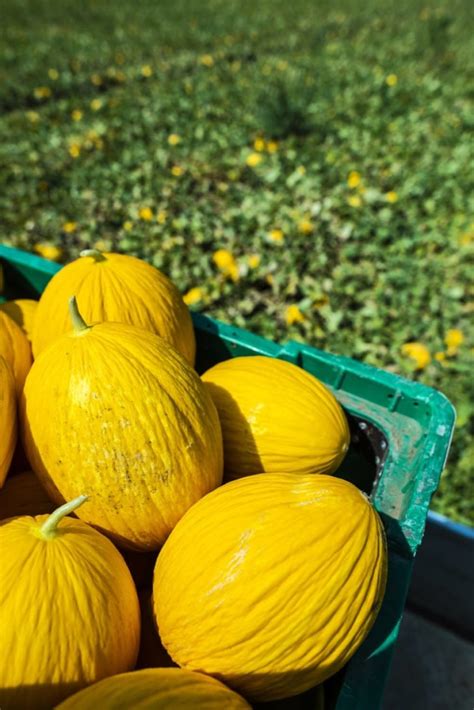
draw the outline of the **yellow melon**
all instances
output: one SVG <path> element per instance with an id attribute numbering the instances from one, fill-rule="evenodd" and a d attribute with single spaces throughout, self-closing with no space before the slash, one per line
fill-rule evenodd
<path id="1" fill-rule="evenodd" d="M 72 696 L 58 706 L 57 710 L 91 710 L 96 707 L 105 710 L 252 710 L 247 702 L 237 694 L 218 681 L 199 673 L 194 673 L 176 668 L 152 668 L 123 674 L 108 678 Z"/>
<path id="2" fill-rule="evenodd" d="M 70 326 L 67 304 L 70 297 L 75 293 L 82 314 L 89 323 L 109 321 L 125 323 L 141 327 L 161 336 L 170 343 L 193 365 L 195 356 L 195 337 L 190 313 L 179 292 L 172 282 L 158 270 L 149 264 L 131 256 L 111 253 L 102 253 L 96 250 L 85 250 L 81 257 L 62 268 L 49 282 L 39 301 L 33 333 L 33 352 L 35 357 L 59 336 L 69 332 Z"/>
<path id="3" fill-rule="evenodd" d="M 32 358 L 30 345 L 25 335 L 21 329 L 8 314 L 0 310 L 0 354 L 11 367 L 15 381 L 15 386 L 17 394 L 21 392 L 27 374 L 31 366 Z"/>
<path id="4" fill-rule="evenodd" d="M 105 677 L 130 670 L 135 666 L 139 646 L 140 624 L 138 597 L 128 569 L 121 555 L 107 538 L 82 521 L 65 516 L 85 501 L 81 496 L 49 515 L 15 517 L 0 523 L 0 547 L 2 554 L 0 569 L 0 656 L 0 706 L 3 710 L 23 708 L 46 710 L 78 690 Z"/>
<path id="5" fill-rule="evenodd" d="M 230 479 L 261 472 L 332 473 L 337 469 L 348 449 L 350 438 L 347 420 L 341 407 L 332 393 L 317 379 L 298 367 L 285 361 L 262 356 L 237 357 L 220 363 L 203 374 L 202 378 L 209 390 L 219 413 L 223 433 L 225 477 Z"/>
<path id="6" fill-rule="evenodd" d="M 17 300 L 8 301 L 0 305 L 0 310 L 10 316 L 22 330 L 31 343 L 32 333 L 36 311 L 38 305 L 37 301 L 29 299 L 15 299 Z"/>
<path id="7" fill-rule="evenodd" d="M 22 422 L 25 451 L 32 467 L 54 500 L 72 499 L 82 492 L 90 496 L 90 503 L 77 515 L 108 534 L 119 544 L 139 550 L 157 550 L 186 509 L 222 482 L 222 439 L 218 416 L 212 400 L 195 371 L 171 345 L 155 334 L 126 324 L 110 323 L 87 326 L 73 306 L 75 330 L 57 340 L 36 359 L 29 374 L 21 402 Z"/>
<path id="8" fill-rule="evenodd" d="M 17 438 L 17 413 L 15 389 L 15 384 L 12 372 L 10 366 L 0 354 L 0 489 L 4 482 L 15 450 Z"/>
<path id="9" fill-rule="evenodd" d="M 192 507 L 176 526 L 158 555 L 153 584 L 154 613 L 163 645 L 175 662 L 189 670 L 198 670 L 219 678 L 251 700 L 265 701 L 292 696 L 320 683 L 343 667 L 361 644 L 375 620 L 384 594 L 386 575 L 386 544 L 381 521 L 366 496 L 350 483 L 332 476 L 321 476 L 265 473 L 232 481 L 209 494 Z"/>

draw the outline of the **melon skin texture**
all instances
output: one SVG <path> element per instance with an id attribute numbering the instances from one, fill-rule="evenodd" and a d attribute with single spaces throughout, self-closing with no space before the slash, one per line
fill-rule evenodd
<path id="1" fill-rule="evenodd" d="M 6 481 L 4 486 L 0 491 L 0 520 L 12 517 L 26 515 L 38 515 L 53 512 L 56 506 L 48 495 L 35 474 L 31 471 L 25 471 L 13 476 L 9 476 Z"/>
<path id="2" fill-rule="evenodd" d="M 61 520 L 53 537 L 43 539 L 39 531 L 49 516 L 43 515 L 34 517 L 24 516 L 4 521 L 0 525 L 0 548 L 3 554 L 0 569 L 0 654 L 3 661 L 0 665 L 0 707 L 4 710 L 21 708 L 39 710 L 48 710 L 74 692 L 107 676 L 131 670 L 135 664 L 139 647 L 140 621 L 138 598 L 130 573 L 120 554 L 107 538 L 82 521 L 68 517 Z"/>
<path id="3" fill-rule="evenodd" d="M 239 479 L 224 485 L 198 502 L 179 522 L 163 547 L 156 564 L 153 589 L 154 611 L 161 640 L 172 659 L 182 667 L 215 676 L 251 700 L 265 701 L 290 697 L 321 683 L 345 665 L 366 637 L 377 615 L 385 590 L 387 558 L 385 538 L 380 519 L 365 495 L 350 483 L 331 476 L 321 476 L 266 473 Z"/>
<path id="4" fill-rule="evenodd" d="M 59 338 L 35 360 L 27 380 L 20 407 L 25 451 L 32 467 L 54 501 L 69 500 L 84 492 L 90 499 L 88 505 L 80 508 L 76 515 L 104 531 L 119 545 L 139 550 L 151 550 L 159 548 L 178 520 L 195 501 L 221 484 L 223 471 L 222 438 L 218 416 L 212 400 L 196 373 L 174 349 L 159 336 L 125 324 L 103 323 Z"/>
<path id="5" fill-rule="evenodd" d="M 16 299 L 0 304 L 0 309 L 16 322 L 26 336 L 29 342 L 31 343 L 34 321 L 38 304 L 37 301 L 30 299 Z"/>
<path id="6" fill-rule="evenodd" d="M 174 668 L 151 668 L 123 674 L 108 678 L 72 696 L 58 706 L 56 710 L 90 710 L 95 707 L 104 710 L 183 710 L 251 710 L 250 705 L 237 694 L 218 681 L 205 675 Z"/>
<path id="7" fill-rule="evenodd" d="M 15 382 L 15 388 L 18 396 L 22 389 L 26 376 L 31 366 L 32 361 L 31 348 L 26 336 L 13 319 L 4 312 L 0 310 L 0 354 L 11 367 Z"/>
<path id="8" fill-rule="evenodd" d="M 15 389 L 15 382 L 10 367 L 0 354 L 0 488 L 3 486 L 15 449 L 17 438 L 17 409 Z"/>
<path id="9" fill-rule="evenodd" d="M 219 413 L 223 433 L 225 470 L 226 481 L 260 472 L 313 473 L 332 473 L 337 470 L 349 447 L 350 435 L 347 420 L 341 407 L 332 393 L 319 380 L 293 364 L 277 359 L 261 356 L 250 356 L 231 359 L 217 364 L 202 375 Z"/>
<path id="10" fill-rule="evenodd" d="M 65 266 L 50 280 L 39 301 L 33 332 L 33 353 L 35 358 L 58 337 L 70 331 L 71 327 L 67 304 L 70 297 L 75 294 L 83 318 L 89 323 L 109 321 L 125 323 L 143 328 L 161 336 L 176 348 L 190 364 L 194 365 L 196 345 L 191 315 L 177 288 L 167 277 L 154 267 L 132 256 L 87 250 L 85 255 Z"/>

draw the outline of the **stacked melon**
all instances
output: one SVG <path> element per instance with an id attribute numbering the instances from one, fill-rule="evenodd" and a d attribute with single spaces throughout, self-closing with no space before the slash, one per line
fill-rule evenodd
<path id="1" fill-rule="evenodd" d="M 32 472 L 10 473 L 0 496 L 0 546 L 2 550 L 0 616 L 1 635 L 0 707 L 63 708 L 118 707 L 249 707 L 248 702 L 290 697 L 319 684 L 339 670 L 357 650 L 373 624 L 385 590 L 386 550 L 382 524 L 364 493 L 334 475 L 349 447 L 349 431 L 344 412 L 330 391 L 315 378 L 290 363 L 263 357 L 238 358 L 217 364 L 200 378 L 194 370 L 195 344 L 191 317 L 175 286 L 155 268 L 132 257 L 89 250 L 52 278 L 35 309 L 11 303 L 0 310 L 0 474 L 5 480 L 14 452 L 18 430 Z"/>

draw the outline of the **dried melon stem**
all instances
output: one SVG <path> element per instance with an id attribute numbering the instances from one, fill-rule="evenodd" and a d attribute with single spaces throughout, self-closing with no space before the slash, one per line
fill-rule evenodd
<path id="1" fill-rule="evenodd" d="M 73 296 L 69 300 L 69 310 L 73 328 L 76 333 L 80 333 L 86 331 L 91 327 L 86 324 L 79 311 L 76 298 L 77 297 Z"/>
<path id="2" fill-rule="evenodd" d="M 97 262 L 106 261 L 106 257 L 105 256 L 100 250 L 96 249 L 85 249 L 80 252 L 80 257 L 92 257 Z"/>
<path id="3" fill-rule="evenodd" d="M 54 537 L 57 533 L 57 529 L 58 525 L 63 518 L 83 504 L 88 499 L 88 495 L 81 495 L 71 501 L 66 503 L 58 508 L 52 513 L 48 517 L 47 519 L 38 531 L 41 537 L 48 539 Z"/>

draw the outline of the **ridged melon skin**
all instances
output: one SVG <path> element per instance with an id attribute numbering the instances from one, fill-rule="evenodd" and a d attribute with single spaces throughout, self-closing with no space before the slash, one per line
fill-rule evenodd
<path id="1" fill-rule="evenodd" d="M 95 252 L 95 256 L 83 256 L 65 266 L 50 280 L 39 301 L 33 332 L 33 353 L 35 357 L 58 337 L 70 331 L 71 327 L 67 304 L 72 295 L 76 296 L 80 312 L 87 323 L 118 322 L 138 326 L 161 336 L 175 347 L 190 364 L 194 365 L 196 346 L 192 320 L 188 309 L 175 285 L 155 267 L 134 257 L 120 254 Z"/>
<path id="2" fill-rule="evenodd" d="M 180 710 L 251 710 L 250 705 L 237 694 L 218 681 L 205 675 L 174 668 L 150 668 L 110 677 L 72 696 L 58 706 L 56 710 L 90 710 L 95 707 L 104 710 Z"/>
<path id="3" fill-rule="evenodd" d="M 349 447 L 350 437 L 348 424 L 342 408 L 328 388 L 316 378 L 293 364 L 273 358 L 261 356 L 249 356 L 230 359 L 217 364 L 202 375 L 219 413 L 223 433 L 225 470 L 226 480 L 262 472 L 313 473 L 331 473 L 337 470 Z"/>
<path id="4" fill-rule="evenodd" d="M 0 354 L 0 488 L 3 487 L 15 449 L 17 438 L 17 406 L 15 390 L 15 382 L 10 366 Z"/>
<path id="5" fill-rule="evenodd" d="M 366 637 L 377 615 L 385 590 L 387 558 L 384 532 L 379 518 L 366 496 L 350 483 L 331 476 L 294 475 L 281 473 L 250 476 L 226 484 L 204 498 L 191 508 L 174 529 L 159 555 L 155 569 L 153 591 L 154 611 L 161 640 L 169 655 L 182 667 L 207 673 L 218 678 L 251 700 L 267 701 L 295 695 L 321 683 L 345 665 Z"/>
<path id="6" fill-rule="evenodd" d="M 37 301 L 30 299 L 16 299 L 0 304 L 0 309 L 16 322 L 26 336 L 29 342 L 31 343 L 32 334 L 36 312 L 38 305 Z"/>
<path id="7" fill-rule="evenodd" d="M 32 468 L 55 501 L 70 500 L 81 494 L 89 495 L 90 502 L 77 511 L 78 516 L 96 526 L 121 545 L 139 550 L 157 549 L 186 510 L 200 498 L 221 483 L 223 470 L 221 429 L 215 406 L 197 374 L 178 352 L 160 337 L 144 330 L 123 324 L 104 323 L 59 338 L 36 359 L 27 380 L 20 407 L 25 450 Z"/>
<path id="8" fill-rule="evenodd" d="M 140 616 L 138 598 L 130 573 L 121 555 L 107 538 L 82 521 L 68 517 L 62 520 L 53 539 L 42 539 L 37 533 L 49 515 L 25 516 L 3 521 L 0 525 L 0 548 L 3 554 L 0 569 L 0 655 L 5 661 L 0 664 L 0 706 L 2 710 L 19 709 L 48 710 L 70 694 L 104 677 L 131 670 L 135 664 L 138 652 L 140 631 Z"/>
<path id="9" fill-rule="evenodd" d="M 19 395 L 23 387 L 28 372 L 31 366 L 32 360 L 31 348 L 26 336 L 17 324 L 8 314 L 0 310 L 0 354 L 10 366 L 14 377 L 16 393 Z"/>

